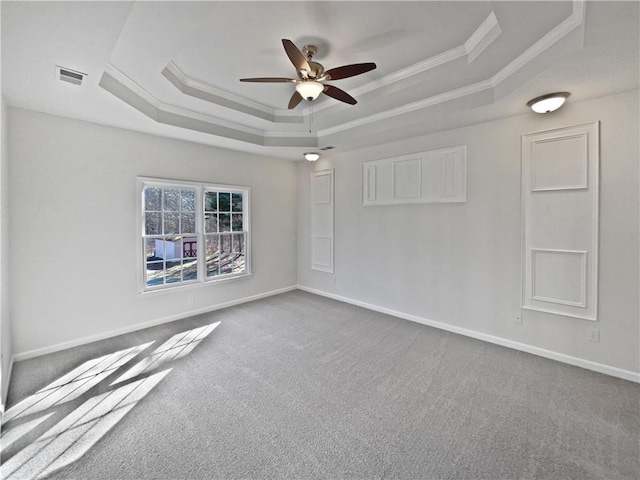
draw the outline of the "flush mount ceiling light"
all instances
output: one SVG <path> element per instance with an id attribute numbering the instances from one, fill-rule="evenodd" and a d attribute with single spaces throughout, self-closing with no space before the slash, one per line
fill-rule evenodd
<path id="1" fill-rule="evenodd" d="M 295 88 L 297 92 L 301 95 L 303 99 L 310 101 L 315 100 L 324 90 L 325 86 L 315 81 L 303 81 L 296 84 Z"/>
<path id="2" fill-rule="evenodd" d="M 311 162 L 316 161 L 320 158 L 320 154 L 316 152 L 305 152 L 303 155 L 306 160 Z"/>
<path id="3" fill-rule="evenodd" d="M 527 104 L 535 113 L 550 113 L 560 108 L 570 94 L 569 92 L 558 92 L 544 95 L 531 99 Z"/>

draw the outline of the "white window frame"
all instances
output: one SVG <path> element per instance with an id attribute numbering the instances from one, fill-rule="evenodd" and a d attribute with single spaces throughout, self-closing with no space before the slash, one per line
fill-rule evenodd
<path id="1" fill-rule="evenodd" d="M 137 177 L 137 263 L 140 293 L 165 292 L 169 290 L 190 288 L 252 276 L 251 261 L 251 188 L 247 186 L 209 183 L 181 180 L 146 177 Z M 146 277 L 145 215 L 144 190 L 148 186 L 152 186 L 168 188 L 196 188 L 196 233 L 198 254 L 197 263 L 197 279 L 153 286 L 147 286 Z M 205 193 L 211 191 L 237 193 L 243 193 L 243 230 L 246 236 L 245 241 L 245 272 L 220 275 L 215 277 L 207 278 L 206 273 L 206 247 L 204 227 L 205 214 L 204 209 L 204 201 Z"/>

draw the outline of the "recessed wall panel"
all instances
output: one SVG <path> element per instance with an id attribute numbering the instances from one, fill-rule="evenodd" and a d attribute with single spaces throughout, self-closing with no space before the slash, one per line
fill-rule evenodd
<path id="1" fill-rule="evenodd" d="M 466 146 L 462 145 L 448 148 L 423 152 L 404 156 L 371 161 L 363 163 L 363 206 L 389 205 L 415 203 L 439 203 L 466 202 Z"/>
<path id="2" fill-rule="evenodd" d="M 394 200 L 413 199 L 419 199 L 421 196 L 421 158 L 396 161 L 393 164 L 393 187 L 393 196 Z"/>
<path id="3" fill-rule="evenodd" d="M 564 138 L 553 138 L 537 140 L 532 143 L 531 167 L 532 187 L 532 191 L 543 191 L 587 188 L 588 165 L 587 142 L 587 134 L 569 136 Z"/>
<path id="4" fill-rule="evenodd" d="M 315 171 L 311 175 L 311 196 L 312 200 L 311 205 L 311 269 L 332 273 L 334 268 L 333 262 L 334 224 L 334 169 Z"/>
<path id="5" fill-rule="evenodd" d="M 522 308 L 597 321 L 598 249 L 598 192 L 599 152 L 598 143 L 599 127 L 598 122 L 525 135 L 522 138 L 522 219 L 523 223 Z"/>
<path id="6" fill-rule="evenodd" d="M 568 305 L 586 308 L 586 278 L 587 252 L 581 251 L 568 251 L 532 249 L 532 299 L 562 305 Z"/>

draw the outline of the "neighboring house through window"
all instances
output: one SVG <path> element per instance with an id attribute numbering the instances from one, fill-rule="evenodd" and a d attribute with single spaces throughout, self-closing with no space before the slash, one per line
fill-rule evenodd
<path id="1" fill-rule="evenodd" d="M 232 278 L 249 275 L 249 219 L 250 189 L 246 187 L 143 178 L 138 181 L 141 201 L 140 215 L 140 227 L 142 231 L 142 291 L 148 291 L 181 285 Z"/>

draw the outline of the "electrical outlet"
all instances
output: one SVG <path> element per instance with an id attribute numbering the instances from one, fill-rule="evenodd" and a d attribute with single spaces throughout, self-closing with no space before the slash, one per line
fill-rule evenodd
<path id="1" fill-rule="evenodd" d="M 188 304 L 194 304 L 195 302 L 195 295 L 190 295 L 187 300 Z"/>
<path id="2" fill-rule="evenodd" d="M 522 317 L 520 313 L 519 313 L 515 315 L 514 319 L 514 323 L 518 324 L 522 324 Z"/>
<path id="3" fill-rule="evenodd" d="M 587 340 L 591 342 L 598 343 L 600 338 L 600 333 L 599 329 L 595 328 L 589 328 L 587 331 Z"/>

